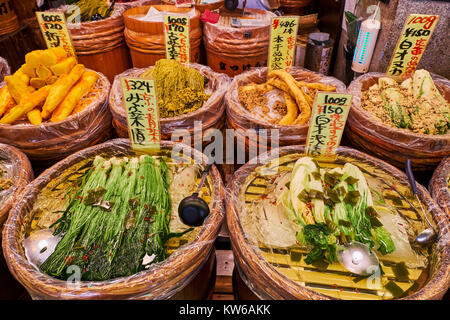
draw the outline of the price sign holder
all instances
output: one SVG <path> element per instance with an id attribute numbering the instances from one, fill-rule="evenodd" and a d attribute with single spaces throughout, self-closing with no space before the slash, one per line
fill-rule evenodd
<path id="1" fill-rule="evenodd" d="M 340 143 L 347 119 L 348 113 L 351 106 L 352 95 L 347 94 L 324 92 L 317 92 L 312 109 L 312 111 L 306 144 L 306 154 L 325 161 L 335 161 L 336 151 Z"/>
<path id="2" fill-rule="evenodd" d="M 171 59 L 178 60 L 179 62 L 184 64 L 189 63 L 190 59 L 190 46 L 189 37 L 190 21 L 189 16 L 185 15 L 164 15 L 164 28 L 165 38 L 166 58 Z"/>
<path id="3" fill-rule="evenodd" d="M 159 116 L 159 111 L 157 101 L 156 90 L 154 80 L 135 78 L 129 78 L 123 77 L 121 81 L 123 92 L 123 98 L 127 114 L 129 133 L 132 149 L 139 152 L 152 153 L 159 153 L 161 146 L 161 140 Z"/>
<path id="4" fill-rule="evenodd" d="M 283 17 L 276 17 L 272 18 L 271 24 L 270 41 L 268 61 L 268 71 L 280 69 L 289 69 L 293 66 L 298 28 L 299 18 L 298 16 L 285 16 Z"/>
<path id="5" fill-rule="evenodd" d="M 69 32 L 67 28 L 65 17 L 63 12 L 49 12 L 36 12 L 37 19 L 42 33 L 45 40 L 48 48 L 62 47 L 71 56 L 76 57 L 75 51 Z"/>
<path id="6" fill-rule="evenodd" d="M 413 73 L 416 69 L 425 50 L 430 38 L 439 19 L 439 15 L 410 14 L 407 18 L 401 34 L 398 40 L 389 65 L 386 72 L 388 75 L 397 76 L 407 76 Z"/>

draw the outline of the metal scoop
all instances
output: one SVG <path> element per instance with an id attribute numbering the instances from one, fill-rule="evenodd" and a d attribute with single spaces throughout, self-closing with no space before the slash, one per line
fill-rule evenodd
<path id="1" fill-rule="evenodd" d="M 421 201 L 418 196 L 418 191 L 414 176 L 412 171 L 411 164 L 411 159 L 407 159 L 406 164 L 406 172 L 412 191 L 416 198 L 419 203 L 423 216 L 430 227 L 424 230 L 416 237 L 415 241 L 420 244 L 427 244 L 433 241 L 436 237 L 436 233 L 426 214 Z"/>
<path id="2" fill-rule="evenodd" d="M 375 253 L 366 245 L 362 243 L 358 242 L 352 242 L 350 245 L 344 246 L 338 249 L 338 253 L 339 261 L 346 269 L 355 274 L 364 276 L 373 274 L 379 267 L 379 261 Z"/>
<path id="3" fill-rule="evenodd" d="M 198 196 L 201 189 L 212 166 L 212 163 L 208 164 L 202 174 L 202 177 L 198 187 L 195 193 L 190 196 L 183 199 L 180 203 L 178 209 L 178 213 L 181 220 L 186 225 L 195 227 L 202 225 L 207 216 L 209 215 L 210 211 L 208 204 L 204 200 Z"/>

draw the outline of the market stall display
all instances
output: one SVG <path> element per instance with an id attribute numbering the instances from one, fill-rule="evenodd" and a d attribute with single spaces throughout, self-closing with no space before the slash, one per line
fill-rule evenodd
<path id="1" fill-rule="evenodd" d="M 280 5 L 279 10 L 281 10 L 282 11 L 284 15 L 304 15 L 312 2 L 311 0 L 280 0 Z"/>
<path id="2" fill-rule="evenodd" d="M 181 8 L 171 5 L 153 5 L 133 8 L 126 11 L 123 15 L 125 23 L 125 38 L 130 51 L 134 67 L 140 68 L 144 67 L 153 66 L 157 61 L 166 57 L 163 14 L 170 13 L 177 15 L 188 15 L 190 27 L 189 32 L 190 62 L 200 62 L 200 46 L 202 35 L 202 31 L 200 27 L 199 12 L 192 8 Z"/>
<path id="3" fill-rule="evenodd" d="M 316 161 L 305 156 L 303 146 L 291 146 L 264 155 L 261 164 L 248 164 L 240 168 L 229 183 L 226 202 L 228 226 L 236 263 L 240 276 L 259 298 L 270 299 L 390 299 L 394 298 L 415 299 L 440 299 L 449 287 L 450 276 L 448 236 L 449 224 L 447 215 L 440 209 L 423 187 L 419 187 L 419 197 L 428 214 L 433 217 L 438 238 L 429 250 L 415 246 L 410 240 L 427 226 L 421 217 L 419 204 L 412 193 L 406 175 L 387 163 L 350 148 L 339 147 L 335 162 Z M 372 248 L 378 257 L 383 271 L 381 278 L 376 275 L 363 277 L 352 274 L 337 262 L 337 254 L 342 246 L 352 241 L 358 241 Z"/>
<path id="4" fill-rule="evenodd" d="M 0 230 L 1 230 L 10 210 L 14 205 L 17 200 L 19 195 L 26 185 L 30 183 L 33 178 L 33 171 L 30 163 L 27 157 L 22 152 L 15 148 L 4 144 L 0 144 Z"/>
<path id="5" fill-rule="evenodd" d="M 446 156 L 441 162 L 434 172 L 431 180 L 429 185 L 429 189 L 431 194 L 433 198 L 439 205 L 445 213 L 450 216 L 450 194 L 449 190 L 450 186 L 450 158 Z"/>
<path id="6" fill-rule="evenodd" d="M 77 64 L 76 59 L 72 57 L 67 57 L 66 53 L 61 47 L 52 49 L 32 51 L 25 56 L 26 63 L 17 71 L 13 75 L 5 77 L 5 84 L 0 87 L 0 142 L 12 145 L 20 149 L 32 159 L 39 160 L 58 160 L 86 147 L 100 142 L 109 137 L 111 125 L 111 116 L 107 109 L 107 99 L 111 85 L 104 75 L 87 69 L 81 64 Z"/>
<path id="7" fill-rule="evenodd" d="M 113 116 L 113 125 L 119 137 L 128 137 L 128 125 L 120 79 L 122 77 L 147 77 L 152 75 L 156 82 L 157 92 L 159 99 L 158 103 L 160 111 L 160 126 L 162 139 L 169 140 L 176 129 L 186 130 L 190 135 L 194 135 L 194 121 L 201 121 L 202 134 L 206 135 L 207 129 L 221 129 L 223 125 L 223 119 L 225 111 L 224 95 L 230 82 L 228 76 L 214 72 L 208 67 L 192 63 L 187 67 L 183 67 L 178 61 L 162 59 L 156 62 L 156 66 L 151 68 L 131 69 L 117 76 L 113 84 L 109 100 L 110 109 Z"/>
<path id="8" fill-rule="evenodd" d="M 414 170 L 426 170 L 433 169 L 450 151 L 450 135 L 447 131 L 449 126 L 448 113 L 450 94 L 449 80 L 433 74 L 429 75 L 425 70 L 418 70 L 412 76 L 400 83 L 384 74 L 378 73 L 369 73 L 361 76 L 352 82 L 348 88 L 348 93 L 353 95 L 352 106 L 348 118 L 345 136 L 357 147 L 403 169 L 407 158 L 411 158 Z"/>
<path id="9" fill-rule="evenodd" d="M 235 77 L 226 95 L 227 111 L 227 127 L 242 131 L 235 133 L 241 135 L 240 139 L 244 140 L 247 150 L 256 144 L 266 144 L 270 146 L 272 141 L 270 129 L 279 129 L 279 146 L 305 144 L 309 126 L 308 124 L 312 105 L 316 92 L 326 90 L 344 93 L 346 89 L 345 84 L 334 78 L 321 75 L 299 67 L 292 67 L 290 73 L 278 70 L 271 74 L 267 75 L 267 68 L 260 68 L 249 71 Z M 259 130 L 268 129 L 267 139 L 260 136 L 245 131 L 249 129 Z M 244 132 L 248 136 L 243 136 Z"/>
<path id="10" fill-rule="evenodd" d="M 192 229 L 180 222 L 177 213 L 178 203 L 195 190 L 202 167 L 207 161 L 205 156 L 188 146 L 162 141 L 162 154 L 155 156 L 134 154 L 126 139 L 117 139 L 81 151 L 56 164 L 26 187 L 24 195 L 11 212 L 3 233 L 3 248 L 9 268 L 34 298 L 72 299 L 158 299 L 169 298 L 180 291 L 193 279 L 210 256 L 224 214 L 222 202 L 224 191 L 218 171 L 213 167 L 200 194 L 210 206 L 210 214 L 203 225 Z M 79 287 L 69 287 L 64 279 L 70 277 L 72 267 L 80 267 L 81 277 Z M 54 234 L 49 235 L 46 249 L 38 247 L 36 239 L 49 232 Z M 194 163 L 192 156 L 202 160 L 201 164 Z M 178 148 L 175 154 L 171 152 L 174 147 Z"/>
<path id="11" fill-rule="evenodd" d="M 225 73 L 232 77 L 239 74 L 254 67 L 263 67 L 267 65 L 267 58 L 269 50 L 270 36 L 270 28 L 271 18 L 276 16 L 272 12 L 255 9 L 245 9 L 245 16 L 242 16 L 242 10 L 238 10 L 231 12 L 221 8 L 219 21 L 214 24 L 209 22 L 203 23 L 203 41 L 205 46 L 207 65 L 217 72 Z M 233 27 L 232 23 L 233 17 L 242 22 L 240 27 Z"/>

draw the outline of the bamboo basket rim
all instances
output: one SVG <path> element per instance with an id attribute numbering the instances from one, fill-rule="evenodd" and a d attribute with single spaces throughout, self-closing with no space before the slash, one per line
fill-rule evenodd
<path id="1" fill-rule="evenodd" d="M 6 144 L 0 143 L 0 160 L 4 159 L 8 161 L 12 168 L 12 175 L 14 179 L 14 182 L 7 196 L 0 204 L 0 231 L 4 222 L 7 218 L 10 210 L 13 205 L 15 200 L 19 195 L 25 186 L 33 180 L 33 170 L 30 161 L 24 153 L 18 149 L 12 146 Z"/>
<path id="2" fill-rule="evenodd" d="M 107 281 L 83 281 L 78 288 L 72 288 L 67 293 L 67 282 L 53 278 L 39 271 L 32 266 L 24 255 L 22 245 L 18 240 L 19 235 L 23 234 L 18 225 L 22 223 L 30 208 L 27 208 L 27 194 L 44 187 L 62 171 L 84 159 L 99 154 L 103 154 L 109 151 L 116 151 L 127 154 L 134 154 L 130 149 L 129 139 L 114 139 L 102 144 L 87 148 L 76 153 L 59 162 L 46 170 L 25 188 L 20 199 L 12 210 L 3 230 L 3 240 L 2 245 L 6 260 L 9 268 L 18 281 L 25 285 L 29 289 L 39 294 L 56 298 L 68 299 L 127 298 L 139 297 L 144 298 L 149 294 L 148 290 L 153 289 L 152 285 L 159 282 L 169 281 L 173 277 L 179 276 L 181 266 L 193 269 L 204 261 L 200 261 L 197 265 L 193 264 L 197 258 L 207 256 L 213 244 L 224 218 L 223 205 L 223 200 L 225 192 L 219 171 L 215 166 L 212 167 L 209 175 L 214 185 L 213 189 L 214 201 L 210 214 L 195 240 L 182 247 L 179 254 L 175 253 L 152 269 L 143 271 L 127 277 L 122 277 Z M 184 150 L 192 152 L 192 158 L 197 157 L 202 160 L 204 166 L 207 162 L 207 156 L 189 146 L 169 141 L 161 141 L 162 149 L 170 149 L 177 146 Z M 36 198 L 37 193 L 31 197 Z"/>
<path id="3" fill-rule="evenodd" d="M 40 128 L 44 130 L 50 130 L 54 127 L 57 127 L 72 121 L 77 122 L 87 114 L 90 113 L 95 112 L 102 103 L 107 100 L 111 86 L 109 81 L 106 76 L 101 73 L 97 71 L 86 68 L 86 71 L 94 71 L 99 75 L 99 79 L 97 81 L 97 85 L 103 89 L 95 100 L 88 106 L 76 114 L 72 114 L 66 118 L 60 121 L 56 122 L 45 121 L 41 125 L 37 126 L 30 123 L 8 124 L 0 124 L 0 130 L 10 129 L 13 130 L 25 130 Z M 0 84 L 0 88 L 3 86 Z"/>
<path id="4" fill-rule="evenodd" d="M 247 268 L 253 274 L 258 274 L 253 279 L 268 288 L 272 292 L 263 291 L 274 299 L 331 299 L 335 299 L 302 286 L 277 271 L 273 266 L 266 262 L 262 255 L 246 236 L 237 213 L 236 201 L 232 200 L 235 194 L 240 194 L 243 183 L 256 167 L 267 162 L 271 159 L 293 153 L 303 154 L 306 146 L 296 146 L 282 147 L 260 155 L 262 160 L 259 164 L 249 162 L 237 170 L 227 185 L 226 206 L 226 217 L 233 248 L 238 255 L 242 254 L 242 262 L 236 259 L 239 268 Z M 447 216 L 434 201 L 424 187 L 418 183 L 419 196 L 422 202 L 428 206 L 439 231 L 439 239 L 437 243 L 440 247 L 440 254 L 441 260 L 434 273 L 430 275 L 426 284 L 418 291 L 400 300 L 438 299 L 442 297 L 450 286 L 450 246 L 448 242 L 450 235 L 450 223 Z M 340 146 L 337 150 L 337 154 L 349 155 L 354 158 L 368 162 L 380 169 L 386 171 L 407 184 L 407 177 L 403 172 L 382 160 L 373 157 L 355 149 Z M 274 293 L 277 297 L 272 297 Z"/>
<path id="5" fill-rule="evenodd" d="M 448 188 L 448 184 L 447 180 L 449 176 L 450 172 L 450 156 L 443 159 L 435 170 L 433 174 L 432 178 L 429 184 L 429 189 L 431 194 L 433 198 L 446 213 L 450 215 L 450 193 Z"/>
<path id="6" fill-rule="evenodd" d="M 306 130 L 309 126 L 309 119 L 306 124 L 300 125 L 286 125 L 272 124 L 264 120 L 259 120 L 239 102 L 238 96 L 238 87 L 253 82 L 248 78 L 256 79 L 255 83 L 264 83 L 267 76 L 268 69 L 266 66 L 261 68 L 255 68 L 235 76 L 225 96 L 227 108 L 227 115 L 233 118 L 233 120 L 241 126 L 245 126 L 246 123 L 257 125 L 258 127 L 271 129 L 300 130 Z M 337 92 L 345 93 L 346 87 L 341 81 L 333 77 L 323 75 L 309 70 L 302 67 L 293 66 L 291 69 L 290 73 L 296 80 L 302 77 L 314 77 L 314 81 L 331 84 L 335 86 Z M 302 79 L 306 82 L 311 82 L 310 79 Z"/>
<path id="7" fill-rule="evenodd" d="M 384 123 L 377 120 L 370 112 L 366 112 L 361 106 L 361 91 L 358 86 L 361 80 L 365 80 L 369 77 L 379 78 L 382 77 L 391 77 L 384 73 L 372 72 L 361 76 L 351 82 L 347 89 L 349 93 L 353 94 L 352 105 L 348 117 L 350 121 L 348 121 L 350 127 L 352 127 L 352 120 L 358 121 L 357 117 L 361 118 L 363 113 L 368 117 L 364 117 L 366 121 L 368 120 L 375 125 L 375 131 L 385 137 L 385 132 L 393 132 L 388 136 L 403 137 L 409 139 L 415 139 L 431 141 L 440 140 L 448 140 L 450 143 L 450 132 L 443 135 L 436 135 L 417 133 L 411 131 L 407 129 L 392 127 Z M 439 90 L 441 86 L 449 86 L 448 80 L 441 76 L 431 73 L 430 74 Z M 450 150 L 450 144 L 447 148 Z M 354 94 L 358 92 L 358 96 Z"/>

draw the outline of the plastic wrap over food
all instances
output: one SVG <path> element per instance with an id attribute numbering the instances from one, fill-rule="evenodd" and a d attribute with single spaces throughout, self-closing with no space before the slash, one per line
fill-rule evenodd
<path id="1" fill-rule="evenodd" d="M 0 230 L 1 230 L 4 222 L 7 219 L 10 208 L 11 209 L 23 188 L 30 183 L 33 178 L 33 171 L 30 163 L 26 155 L 16 148 L 4 144 L 0 144 Z"/>
<path id="2" fill-rule="evenodd" d="M 276 122 L 283 117 L 278 115 L 274 107 L 279 100 L 284 105 L 285 101 L 281 90 L 271 90 L 266 95 L 267 100 L 266 104 L 270 110 L 267 112 L 257 109 L 259 116 L 257 116 L 243 106 L 240 101 L 238 91 L 239 87 L 247 85 L 251 83 L 260 84 L 264 83 L 268 80 L 267 75 L 267 67 L 262 68 L 256 68 L 238 75 L 234 77 L 230 87 L 225 97 L 227 106 L 227 119 L 229 126 L 238 129 L 246 130 L 247 129 L 254 129 L 257 131 L 261 129 L 268 129 L 267 135 L 270 139 L 270 129 L 279 129 L 279 135 L 280 145 L 301 144 L 305 143 L 309 125 L 308 124 L 298 125 L 280 125 Z M 299 67 L 292 67 L 290 73 L 296 80 L 311 83 L 319 83 L 335 87 L 337 92 L 344 93 L 346 89 L 345 85 L 340 81 L 333 77 L 325 76 L 315 72 Z M 272 118 L 274 123 L 263 117 L 272 115 L 275 114 Z"/>
<path id="3" fill-rule="evenodd" d="M 46 121 L 39 125 L 30 124 L 26 117 L 22 118 L 11 124 L 0 124 L 0 143 L 4 143 L 16 147 L 25 153 L 31 160 L 59 160 L 77 151 L 87 147 L 104 141 L 109 138 L 111 129 L 111 115 L 109 111 L 107 99 L 111 85 L 107 78 L 102 74 L 97 72 L 99 75 L 97 82 L 89 93 L 83 97 L 79 103 L 85 104 L 82 110 L 77 113 L 71 115 L 61 121 L 55 122 Z"/>
<path id="4" fill-rule="evenodd" d="M 0 85 L 3 81 L 5 76 L 9 75 L 11 71 L 8 63 L 7 60 L 1 57 L 0 58 Z"/>
<path id="5" fill-rule="evenodd" d="M 238 27 L 232 27 L 232 18 L 238 18 L 242 17 L 241 12 L 231 13 L 223 8 L 220 12 L 221 16 L 216 24 L 210 23 L 208 22 L 204 24 L 204 40 L 208 43 L 213 43 L 218 46 L 217 49 L 223 48 L 227 51 L 228 46 L 232 46 L 240 43 L 240 39 L 244 36 L 246 40 L 246 45 L 250 48 L 254 48 L 255 45 L 261 45 L 262 38 L 260 33 L 264 30 L 266 34 L 264 38 L 266 40 L 265 46 L 268 46 L 270 34 L 271 19 L 277 15 L 269 11 L 253 9 L 246 9 L 246 18 L 238 19 L 248 24 Z M 216 42 L 217 39 L 226 39 L 229 41 L 224 41 Z"/>
<path id="6" fill-rule="evenodd" d="M 190 134 L 194 134 L 194 122 L 201 122 L 201 127 L 202 131 L 212 128 L 220 129 L 221 123 L 223 119 L 225 111 L 225 107 L 224 96 L 230 82 L 229 76 L 214 72 L 209 67 L 193 63 L 188 66 L 195 69 L 209 80 L 205 87 L 205 94 L 210 95 L 207 101 L 204 102 L 202 107 L 192 112 L 174 117 L 164 118 L 160 118 L 161 135 L 164 140 L 170 140 L 175 130 L 187 130 Z M 120 137 L 128 137 L 128 126 L 125 106 L 123 100 L 123 93 L 120 79 L 123 77 L 139 77 L 150 68 L 133 68 L 115 77 L 109 98 L 110 109 L 113 116 L 113 124 Z"/>
<path id="7" fill-rule="evenodd" d="M 243 281 L 260 299 L 305 299 L 309 300 L 324 299 L 391 299 L 395 297 L 405 299 L 441 299 L 449 287 L 450 273 L 450 223 L 446 214 L 442 211 L 423 186 L 418 185 L 419 197 L 438 234 L 437 239 L 431 246 L 429 251 L 414 246 L 411 241 L 428 226 L 422 216 L 419 203 L 411 191 L 407 176 L 399 170 L 385 162 L 351 148 L 339 147 L 334 162 L 317 161 L 316 165 L 321 169 L 320 175 L 339 168 L 356 166 L 364 177 L 371 195 L 376 219 L 388 233 L 395 246 L 390 252 L 382 254 L 377 244 L 374 249 L 384 272 L 364 279 L 352 273 L 335 260 L 313 260 L 314 248 L 304 244 L 298 234 L 304 234 L 306 226 L 332 226 L 331 221 L 320 223 L 316 221 L 302 225 L 296 222 L 300 215 L 308 215 L 307 207 L 285 204 L 293 200 L 290 194 L 299 188 L 304 172 L 302 166 L 315 161 L 305 158 L 305 146 L 287 146 L 262 154 L 260 163 L 248 163 L 235 172 L 226 189 L 226 216 L 237 269 Z M 403 270 L 409 277 L 401 279 L 399 270 Z M 342 233 L 336 240 L 342 246 Z M 311 207 L 320 206 L 315 201 Z M 342 228 L 341 222 L 334 227 Z M 333 234 L 338 229 L 330 229 Z M 393 287 L 401 289 L 391 291 Z M 332 213 L 337 215 L 337 208 Z"/>
<path id="8" fill-rule="evenodd" d="M 450 161 L 450 157 L 445 157 L 441 162 L 434 172 L 431 180 L 429 185 L 429 189 L 431 194 L 433 198 L 450 218 L 450 194 L 449 189 Z"/>
<path id="9" fill-rule="evenodd" d="M 137 7 L 150 5 L 154 5 L 161 4 L 161 1 L 159 0 L 139 0 L 137 1 L 132 1 L 116 3 L 115 6 L 119 8 L 120 7 L 126 8 L 124 9 L 127 10 L 131 8 Z"/>
<path id="10" fill-rule="evenodd" d="M 94 166 L 97 155 L 114 162 L 122 157 L 142 156 L 131 151 L 128 139 L 116 139 L 83 150 L 72 155 L 48 169 L 25 188 L 20 199 L 11 211 L 3 232 L 3 251 L 10 269 L 18 281 L 23 284 L 34 299 L 168 299 L 181 290 L 194 278 L 213 252 L 215 240 L 224 217 L 223 197 L 225 191 L 217 168 L 213 166 L 200 193 L 210 207 L 210 213 L 201 226 L 191 229 L 182 223 L 177 214 L 178 202 L 184 196 L 189 196 L 188 189 L 178 190 L 180 181 L 174 176 L 170 190 L 171 206 L 169 210 L 170 232 L 190 231 L 184 235 L 169 239 L 165 245 L 166 252 L 169 256 L 161 262 L 146 264 L 146 269 L 127 277 L 119 277 L 103 281 L 79 281 L 71 276 L 66 280 L 60 280 L 45 274 L 32 264 L 25 253 L 24 243 L 34 226 L 37 231 L 31 234 L 37 235 L 45 213 L 43 205 L 54 207 L 54 202 L 60 201 L 56 198 L 52 203 L 42 202 L 45 197 L 52 196 L 47 192 L 63 192 L 64 184 L 75 172 Z M 160 156 L 167 156 L 166 163 L 175 171 L 181 163 L 185 163 L 184 171 L 188 169 L 196 172 L 195 177 L 191 177 L 190 187 L 195 189 L 197 185 L 196 181 L 199 177 L 208 160 L 206 156 L 188 146 L 162 140 Z M 128 199 L 132 201 L 139 206 L 136 199 Z M 36 214 L 40 215 L 36 226 Z M 70 269 L 72 265 L 66 268 L 71 273 Z M 151 234 L 145 239 L 151 239 Z M 110 171 L 112 178 L 114 172 Z M 126 224 L 128 229 L 128 219 Z"/>
<path id="11" fill-rule="evenodd" d="M 369 150 L 372 148 L 377 155 L 390 162 L 398 166 L 403 166 L 407 158 L 411 158 L 413 166 L 429 169 L 437 165 L 443 157 L 447 156 L 450 152 L 450 133 L 439 135 L 435 135 L 411 132 L 409 129 L 403 129 L 388 125 L 379 121 L 369 112 L 363 109 L 361 103 L 362 91 L 366 91 L 373 85 L 378 83 L 378 79 L 382 77 L 389 77 L 382 73 L 367 73 L 352 81 L 348 88 L 348 93 L 353 95 L 352 104 L 347 123 L 347 135 L 350 140 L 360 146 L 362 146 Z M 436 86 L 444 98 L 450 102 L 450 82 L 441 76 L 430 74 Z"/>

